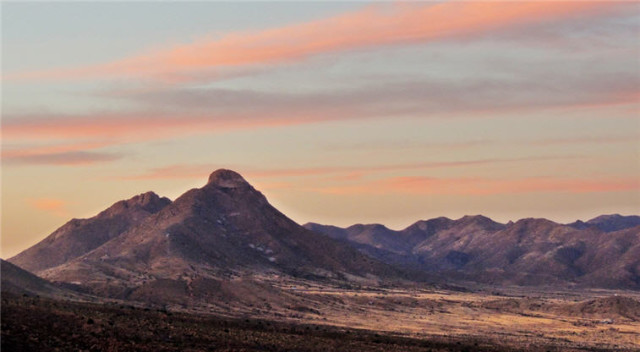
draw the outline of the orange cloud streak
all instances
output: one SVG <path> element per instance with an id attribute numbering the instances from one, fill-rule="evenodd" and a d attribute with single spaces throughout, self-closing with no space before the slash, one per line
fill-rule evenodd
<path id="1" fill-rule="evenodd" d="M 39 146 L 32 146 L 17 148 L 3 147 L 1 155 L 3 160 L 22 158 L 29 157 L 74 152 L 91 150 L 111 145 L 107 142 L 79 142 L 79 143 L 47 145 Z"/>
<path id="2" fill-rule="evenodd" d="M 198 70 L 227 67 L 281 63 L 302 59 L 314 55 L 363 48 L 406 43 L 423 42 L 482 34 L 510 27 L 556 20 L 581 15 L 595 15 L 617 6 L 609 2 L 574 1 L 560 2 L 474 2 L 451 1 L 437 4 L 408 3 L 374 4 L 357 11 L 314 21 L 255 32 L 241 32 L 229 34 L 218 39 L 203 39 L 192 43 L 155 51 L 109 63 L 91 66 L 44 71 L 10 74 L 4 79 L 57 79 L 124 76 L 148 76 L 170 80 L 193 79 L 188 76 Z"/>
<path id="3" fill-rule="evenodd" d="M 342 186 L 313 189 L 317 192 L 335 194 L 376 194 L 397 193 L 417 195 L 483 195 L 551 192 L 587 193 L 598 192 L 633 191 L 640 191 L 640 180 L 636 178 L 598 179 L 597 180 L 583 179 L 533 178 L 507 180 L 480 178 L 450 178 L 446 179 L 425 177 L 398 177 L 373 181 L 366 184 L 351 186 Z"/>
<path id="4" fill-rule="evenodd" d="M 71 116 L 57 116 L 34 118 L 23 118 L 4 123 L 2 127 L 2 135 L 4 140 L 46 140 L 96 137 L 111 141 L 115 144 L 121 142 L 134 142 L 173 137 L 177 135 L 220 132 L 232 130 L 293 125 L 325 120 L 337 119 L 339 117 L 310 112 L 305 114 L 298 114 L 294 116 L 278 116 L 274 114 L 264 113 L 259 119 L 235 114 L 225 114 L 225 116 L 153 116 L 145 114 L 141 115 L 100 115 L 69 117 Z"/>
<path id="5" fill-rule="evenodd" d="M 28 204 L 34 208 L 38 210 L 45 211 L 57 216 L 62 217 L 68 217 L 68 212 L 66 209 L 66 202 L 58 199 L 44 198 L 39 198 L 35 199 L 27 199 Z"/>
<path id="6" fill-rule="evenodd" d="M 236 168 L 249 177 L 261 179 L 276 177 L 320 176 L 335 175 L 331 180 L 341 182 L 357 181 L 357 184 L 309 188 L 305 186 L 304 190 L 315 192 L 344 195 L 355 194 L 387 194 L 394 193 L 418 195 L 483 195 L 552 192 L 587 193 L 597 192 L 640 191 L 640 178 L 569 179 L 545 177 L 517 179 L 461 178 L 405 177 L 396 177 L 367 181 L 363 177 L 382 172 L 477 165 L 524 161 L 558 159 L 558 158 L 542 158 L 499 159 L 453 162 L 440 162 L 405 164 L 368 167 L 326 167 L 291 169 L 252 169 Z M 166 167 L 155 169 L 148 173 L 122 178 L 128 180 L 151 179 L 172 179 L 176 178 L 201 179 L 217 167 L 210 165 L 173 165 Z M 296 183 L 283 183 L 273 188 L 297 188 Z"/>
<path id="7" fill-rule="evenodd" d="M 413 170 L 475 166 L 509 163 L 573 159 L 584 157 L 567 155 L 555 157 L 551 156 L 514 158 L 503 158 L 468 160 L 440 162 L 422 162 L 375 166 L 346 166 L 298 168 L 263 169 L 248 168 L 241 166 L 226 166 L 240 171 L 249 177 L 262 178 L 272 178 L 314 176 L 332 176 L 332 180 L 345 181 L 357 180 L 376 173 L 393 172 L 403 170 Z M 125 180 L 170 179 L 205 179 L 206 175 L 220 166 L 208 164 L 178 164 L 153 169 L 143 174 L 121 177 Z"/>

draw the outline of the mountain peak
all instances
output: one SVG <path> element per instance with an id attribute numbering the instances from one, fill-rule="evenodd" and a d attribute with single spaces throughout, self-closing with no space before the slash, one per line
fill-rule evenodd
<path id="1" fill-rule="evenodd" d="M 481 215 L 466 215 L 459 219 L 458 220 L 458 221 L 475 222 L 492 222 L 494 221 L 485 216 Z"/>
<path id="2" fill-rule="evenodd" d="M 245 187 L 249 185 L 245 179 L 238 173 L 234 171 L 226 169 L 219 169 L 210 174 L 207 185 L 212 185 L 225 188 L 236 188 Z"/>
<path id="3" fill-rule="evenodd" d="M 605 232 L 611 232 L 633 227 L 640 225 L 640 216 L 625 216 L 618 214 L 610 214 L 608 215 L 602 215 L 587 221 L 585 225 L 594 226 L 599 229 Z"/>
<path id="4" fill-rule="evenodd" d="M 510 226 L 524 231 L 534 231 L 541 228 L 549 228 L 557 226 L 561 226 L 561 224 L 556 223 L 550 220 L 543 218 L 526 218 L 518 220 L 514 224 Z"/>

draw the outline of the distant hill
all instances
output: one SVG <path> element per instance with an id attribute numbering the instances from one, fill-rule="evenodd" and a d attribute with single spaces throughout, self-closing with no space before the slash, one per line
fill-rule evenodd
<path id="1" fill-rule="evenodd" d="M 580 286 L 640 289 L 640 226 L 632 227 L 634 217 L 602 216 L 589 221 L 587 226 L 562 225 L 545 219 L 524 219 L 504 225 L 480 215 L 464 217 L 456 220 L 440 218 L 417 222 L 403 230 L 394 231 L 378 224 L 358 225 L 342 228 L 311 223 L 305 224 L 307 228 L 350 243 L 364 253 L 379 260 L 432 273 L 437 273 L 450 280 L 467 280 L 495 284 Z"/>
<path id="2" fill-rule="evenodd" d="M 65 295 L 70 297 L 71 293 L 19 267 L 7 261 L 0 259 L 0 288 L 3 293 L 23 294 L 47 296 L 54 297 L 54 296 L 59 297 Z"/>
<path id="3" fill-rule="evenodd" d="M 638 226 L 640 226 L 640 216 L 624 216 L 617 214 L 613 214 L 609 215 L 602 215 L 584 222 L 579 220 L 567 225 L 579 229 L 583 229 L 593 227 L 605 232 L 610 232 L 622 230 Z"/>

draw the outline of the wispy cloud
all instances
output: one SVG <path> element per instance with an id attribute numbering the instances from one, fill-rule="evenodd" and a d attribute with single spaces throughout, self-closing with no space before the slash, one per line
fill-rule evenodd
<path id="1" fill-rule="evenodd" d="M 605 70 L 584 74 L 584 69 L 570 69 L 571 63 L 553 64 L 553 68 L 526 66 L 527 73 L 499 72 L 497 76 L 483 75 L 459 79 L 436 78 L 379 82 L 375 84 L 323 92 L 301 93 L 215 88 L 199 89 L 169 86 L 148 87 L 140 91 L 108 92 L 109 98 L 123 99 L 142 108 L 137 112 L 88 113 L 80 115 L 48 114 L 17 115 L 3 114 L 3 140 L 36 143 L 65 140 L 80 146 L 80 141 L 89 138 L 107 142 L 101 147 L 87 146 L 65 150 L 36 151 L 31 148 L 3 152 L 3 160 L 18 163 L 43 163 L 63 165 L 78 165 L 116 160 L 123 156 L 98 150 L 113 145 L 268 127 L 290 126 L 330 121 L 406 116 L 417 117 L 470 115 L 483 116 L 527 110 L 598 106 L 620 104 L 639 104 L 638 78 L 634 73 Z M 472 37 L 489 33 L 506 32 L 529 25 L 539 26 L 567 19 L 605 16 L 629 5 L 609 2 L 445 2 L 441 3 L 393 3 L 369 5 L 358 11 L 320 20 L 261 31 L 232 33 L 218 38 L 205 38 L 190 44 L 168 48 L 102 65 L 51 71 L 26 73 L 20 77 L 47 78 L 134 76 L 156 77 L 182 75 L 197 71 L 231 67 L 235 70 L 251 70 L 250 66 L 295 61 L 319 54 L 404 43 L 419 43 Z M 441 148 L 465 148 L 494 143 L 490 141 L 464 141 L 458 144 L 442 144 Z M 596 64 L 588 61 L 587 66 L 592 67 Z"/>
<path id="2" fill-rule="evenodd" d="M 199 112 L 206 111 L 221 114 L 246 114 L 267 111 L 285 116 L 319 108 L 327 117 L 343 113 L 347 119 L 350 113 L 372 117 L 396 113 L 413 114 L 450 114 L 513 111 L 562 107 L 626 104 L 638 102 L 640 97 L 640 77 L 636 74 L 602 72 L 593 72 L 588 76 L 566 64 L 557 64 L 550 68 L 532 70 L 527 73 L 518 72 L 508 77 L 468 77 L 464 80 L 425 78 L 419 80 L 391 81 L 381 80 L 374 85 L 322 92 L 305 93 L 265 92 L 253 90 L 236 90 L 216 88 L 202 89 L 170 89 L 123 94 L 119 97 L 152 108 L 179 109 L 183 111 Z"/>
<path id="3" fill-rule="evenodd" d="M 77 140 L 88 138 L 107 140 L 113 145 L 256 128 L 300 125 L 329 121 L 407 116 L 423 118 L 434 116 L 493 116 L 497 113 L 518 112 L 530 110 L 636 104 L 640 101 L 637 74 L 607 70 L 584 74 L 584 69 L 571 69 L 571 63 L 557 64 L 552 65 L 525 65 L 529 73 L 500 72 L 494 77 L 483 75 L 458 79 L 421 79 L 397 81 L 381 81 L 375 84 L 323 92 L 299 93 L 217 88 L 199 89 L 159 85 L 137 91 L 125 90 L 101 94 L 135 104 L 140 108 L 137 112 L 93 112 L 77 115 L 56 114 L 4 115 L 2 130 L 4 140 L 38 142 L 56 140 Z M 577 2 L 466 2 L 373 4 L 354 12 L 310 22 L 259 31 L 233 33 L 217 38 L 205 38 L 190 44 L 167 48 L 102 65 L 4 76 L 40 79 L 49 78 L 135 76 L 155 77 L 183 75 L 204 70 L 231 67 L 235 70 L 251 70 L 250 66 L 295 61 L 318 54 L 404 43 L 420 43 L 453 38 L 464 38 L 531 25 L 537 26 L 565 19 L 599 17 L 626 8 L 629 3 Z M 113 161 L 117 156 L 87 148 L 64 152 L 51 152 L 51 160 Z M 47 158 L 37 154 L 12 157 L 25 162 L 44 162 Z M 580 64 L 594 67 L 594 61 Z"/>
<path id="4" fill-rule="evenodd" d="M 95 138 L 102 140 L 109 140 L 111 145 L 125 142 L 139 142 L 195 134 L 223 132 L 231 130 L 298 124 L 305 122 L 313 121 L 323 118 L 321 114 L 310 112 L 304 115 L 300 115 L 295 118 L 290 116 L 282 117 L 267 112 L 259 119 L 243 114 L 211 114 L 125 113 L 90 114 L 86 115 L 41 115 L 15 116 L 3 122 L 2 131 L 4 140 L 34 141 Z"/>
<path id="5" fill-rule="evenodd" d="M 110 144 L 106 142 L 82 142 L 78 143 L 70 143 L 39 145 L 3 146 L 1 158 L 3 163 L 14 164 L 62 165 L 73 165 L 75 166 L 114 161 L 123 158 L 124 154 L 116 153 L 101 152 L 95 150 Z"/>
<path id="6" fill-rule="evenodd" d="M 123 156 L 119 154 L 95 152 L 76 151 L 74 152 L 55 153 L 47 154 L 39 154 L 19 156 L 9 157 L 3 157 L 3 162 L 14 164 L 50 165 L 59 165 L 72 166 L 88 165 L 98 163 L 109 162 L 121 159 Z"/>
<path id="7" fill-rule="evenodd" d="M 230 166 L 225 164 L 224 166 L 241 172 L 249 177 L 260 178 L 272 178 L 318 176 L 328 176 L 344 180 L 349 179 L 353 180 L 379 173 L 416 170 L 438 169 L 503 164 L 524 162 L 528 163 L 537 161 L 564 160 L 585 158 L 582 156 L 567 155 L 563 156 L 539 156 L 515 158 L 498 158 L 471 160 L 422 162 L 384 165 L 360 166 L 333 166 L 298 168 L 257 168 L 238 165 Z M 135 175 L 123 176 L 119 179 L 128 180 L 171 179 L 200 179 L 204 180 L 209 173 L 218 168 L 223 167 L 222 165 L 202 164 L 178 164 L 152 169 L 145 173 Z"/>
<path id="8" fill-rule="evenodd" d="M 402 149 L 449 150 L 447 151 L 455 150 L 476 149 L 482 147 L 496 147 L 501 148 L 517 146 L 531 146 L 536 147 L 554 145 L 572 145 L 589 144 L 594 145 L 638 142 L 640 139 L 640 135 L 617 135 L 562 137 L 512 140 L 514 139 L 485 139 L 471 140 L 449 141 L 431 141 L 409 140 L 378 141 L 351 143 L 335 144 L 327 144 L 326 150 L 379 150 Z"/>
<path id="9" fill-rule="evenodd" d="M 7 115 L 2 126 L 4 140 L 31 140 L 96 138 L 114 143 L 145 141 L 197 134 L 216 133 L 234 130 L 296 125 L 341 120 L 360 120 L 390 116 L 404 116 L 421 117 L 459 115 L 490 116 L 499 113 L 605 104 L 637 104 L 639 100 L 630 92 L 638 89 L 639 78 L 632 75 L 594 74 L 587 76 L 557 72 L 548 72 L 544 75 L 500 82 L 493 80 L 479 79 L 462 82 L 454 81 L 407 81 L 328 93 L 269 93 L 250 90 L 206 89 L 174 89 L 132 94 L 122 98 L 144 104 L 144 112 L 92 113 L 81 115 Z"/>
<path id="10" fill-rule="evenodd" d="M 225 68 L 283 63 L 301 60 L 314 55 L 381 46 L 410 43 L 437 41 L 450 38 L 468 38 L 492 32 L 575 17 L 601 16 L 620 7 L 620 3 L 580 1 L 552 2 L 537 1 L 527 2 L 497 2 L 452 1 L 440 3 L 392 3 L 368 5 L 357 11 L 319 20 L 260 31 L 231 33 L 217 38 L 204 38 L 191 43 L 152 51 L 117 61 L 97 65 L 44 71 L 6 74 L 5 79 L 65 79 L 82 78 L 143 77 L 159 79 L 169 82 L 197 81 L 203 71 Z"/>
<path id="11" fill-rule="evenodd" d="M 261 186 L 269 188 L 278 188 L 299 189 L 309 192 L 343 195 L 374 194 L 448 195 L 459 195 L 480 196 L 500 194 L 515 194 L 549 192 L 583 193 L 629 191 L 640 191 L 640 180 L 636 178 L 624 177 L 574 178 L 549 177 L 509 178 L 457 177 L 447 178 L 418 176 L 384 177 L 390 172 L 407 172 L 418 170 L 465 167 L 506 163 L 541 161 L 575 157 L 565 157 L 473 160 L 469 161 L 420 163 L 379 166 L 327 167 L 280 169 L 258 169 L 247 167 L 233 166 L 250 179 L 258 180 Z M 153 169 L 143 174 L 121 177 L 122 180 L 175 179 L 206 179 L 206 175 L 218 166 L 202 164 L 188 165 L 184 164 Z M 312 187 L 308 182 L 298 183 L 287 178 L 320 177 L 325 180 Z M 278 179 L 277 183 L 272 185 L 268 182 L 272 179 Z"/>
<path id="12" fill-rule="evenodd" d="M 67 203 L 63 200 L 50 198 L 36 198 L 34 199 L 27 199 L 26 202 L 33 208 L 37 210 L 44 211 L 59 217 L 68 217 L 69 213 L 66 207 Z"/>
<path id="13" fill-rule="evenodd" d="M 626 191 L 640 191 L 640 180 L 636 178 L 574 179 L 549 177 L 545 178 L 503 179 L 475 178 L 445 178 L 423 177 L 395 177 L 365 182 L 354 185 L 332 186 L 313 188 L 315 192 L 334 194 L 391 194 L 395 193 L 417 195 L 471 195 L 478 196 L 500 194 L 510 194 L 552 192 L 584 193 Z"/>
<path id="14" fill-rule="evenodd" d="M 554 138 L 540 139 L 540 140 L 525 142 L 528 144 L 541 146 L 548 145 L 559 145 L 582 144 L 606 144 L 619 143 L 636 142 L 640 141 L 640 136 L 636 135 L 613 135 L 609 136 L 580 136 L 574 137 Z"/>

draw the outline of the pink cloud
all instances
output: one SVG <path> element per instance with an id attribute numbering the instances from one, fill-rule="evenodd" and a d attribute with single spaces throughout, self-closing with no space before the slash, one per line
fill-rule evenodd
<path id="1" fill-rule="evenodd" d="M 42 71 L 8 74 L 4 79 L 52 79 L 130 77 L 135 76 L 154 77 L 169 82 L 198 79 L 195 72 L 212 69 L 282 63 L 301 60 L 313 55 L 380 46 L 431 41 L 480 35 L 509 28 L 560 20 L 577 16 L 597 16 L 619 7 L 618 3 L 582 1 L 550 2 L 541 1 L 523 2 L 497 2 L 451 1 L 442 3 L 393 3 L 369 5 L 357 11 L 319 20 L 260 31 L 231 33 L 218 38 L 206 38 L 187 44 L 152 51 L 120 60 L 99 65 Z"/>
<path id="2" fill-rule="evenodd" d="M 110 145 L 108 142 L 79 142 L 77 143 L 49 144 L 45 145 L 22 145 L 18 147 L 4 147 L 1 154 L 2 162 L 17 164 L 38 164 L 61 165 L 87 165 L 96 163 L 113 161 L 121 158 L 123 155 L 111 153 L 99 152 L 94 150 Z"/>
<path id="3" fill-rule="evenodd" d="M 42 145 L 14 147 L 9 147 L 5 146 L 2 151 L 2 155 L 3 159 L 26 157 L 36 155 L 44 155 L 62 153 L 81 151 L 89 150 L 103 147 L 110 144 L 106 142 L 102 142 L 88 141 L 89 142 L 66 143 Z"/>
<path id="4" fill-rule="evenodd" d="M 318 176 L 329 176 L 336 180 L 350 181 L 355 180 L 378 173 L 414 170 L 463 167 L 489 165 L 510 163 L 561 160 L 583 158 L 579 156 L 569 155 L 565 156 L 552 156 L 509 158 L 501 158 L 470 160 L 434 162 L 421 162 L 374 166 L 336 166 L 332 167 L 326 166 L 321 167 L 260 169 L 238 165 L 234 166 L 225 165 L 225 167 L 237 170 L 248 177 L 263 178 L 272 178 Z M 222 166 L 207 164 L 178 164 L 152 169 L 142 174 L 121 177 L 125 180 L 173 179 L 205 179 L 210 172 Z"/>
<path id="5" fill-rule="evenodd" d="M 77 166 L 90 165 L 98 163 L 109 162 L 117 160 L 122 158 L 122 155 L 117 154 L 94 152 L 77 151 L 71 152 L 45 154 L 30 155 L 24 156 L 7 158 L 3 156 L 3 161 L 15 164 L 61 165 L 70 166 Z"/>
<path id="6" fill-rule="evenodd" d="M 284 114 L 266 111 L 257 118 L 252 114 L 244 113 L 182 114 L 172 115 L 147 113 L 133 114 L 98 114 L 73 116 L 69 115 L 33 116 L 19 116 L 3 122 L 2 129 L 3 139 L 9 141 L 22 141 L 29 140 L 38 141 L 98 138 L 109 142 L 104 145 L 119 144 L 123 142 L 136 142 L 170 138 L 177 136 L 207 133 L 218 133 L 233 130 L 245 130 L 264 127 L 284 126 L 331 120 L 344 116 L 338 113 L 331 115 L 324 111 L 299 112 Z"/>
<path id="7" fill-rule="evenodd" d="M 618 143 L 637 142 L 640 138 L 639 136 L 627 135 L 618 135 L 616 136 L 588 136 L 576 137 L 554 138 L 543 139 L 539 140 L 533 141 L 528 142 L 528 144 L 540 146 L 551 145 L 559 145 L 582 144 L 607 144 Z"/>

